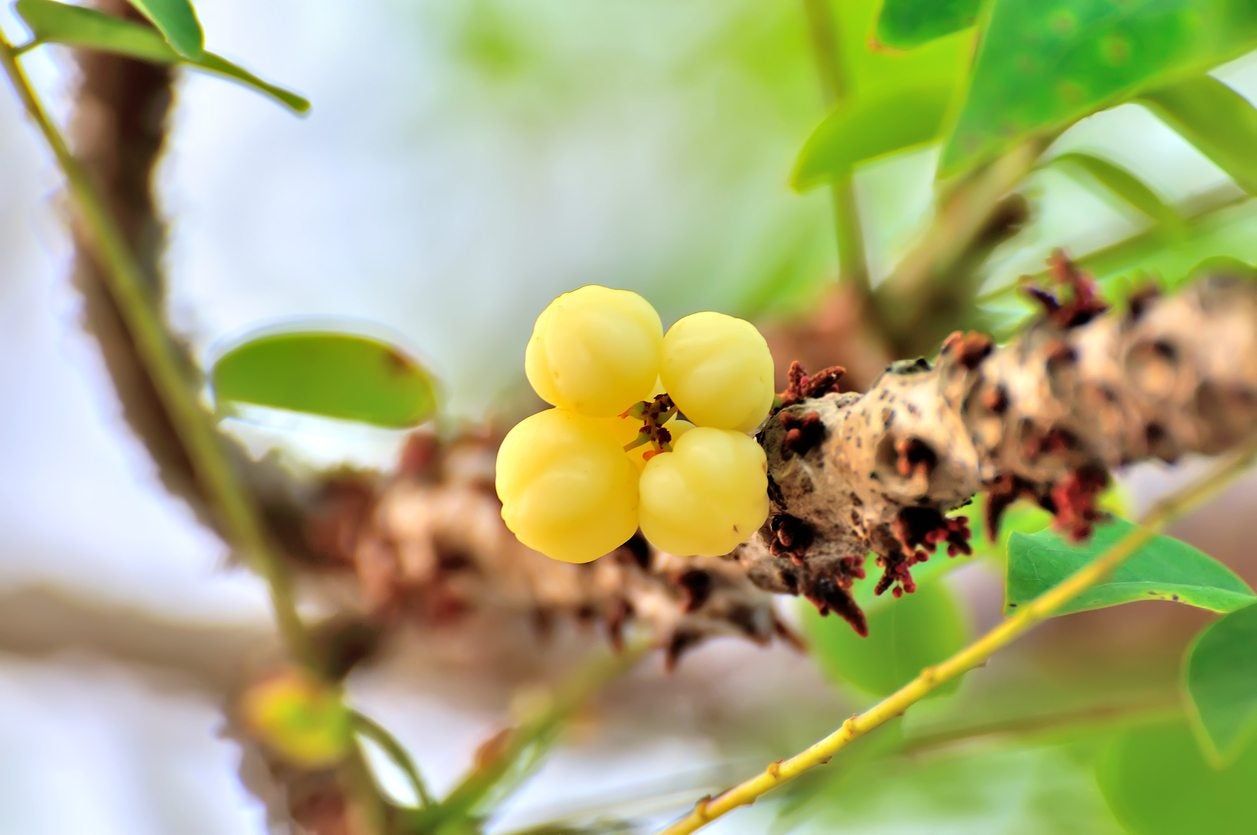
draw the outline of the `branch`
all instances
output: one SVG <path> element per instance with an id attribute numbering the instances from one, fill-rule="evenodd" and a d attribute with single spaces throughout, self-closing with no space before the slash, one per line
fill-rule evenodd
<path id="1" fill-rule="evenodd" d="M 1084 591 L 1104 579 L 1170 521 L 1195 506 L 1245 470 L 1257 455 L 1257 444 L 1250 444 L 1239 455 L 1199 480 L 1156 505 L 1138 527 L 1116 543 L 1101 556 L 1031 602 L 1027 607 L 1004 621 L 959 652 L 935 666 L 924 669 L 917 677 L 871 708 L 846 720 L 836 731 L 793 757 L 770 764 L 763 772 L 711 799 L 700 800 L 690 814 L 665 830 L 664 835 L 690 833 L 739 806 L 749 804 L 767 792 L 813 768 L 828 763 L 834 755 L 860 737 L 896 717 L 943 684 L 986 662 L 990 657 L 1060 609 Z"/>
<path id="2" fill-rule="evenodd" d="M 870 314 L 876 313 L 871 302 L 871 287 L 859 210 L 852 177 L 848 174 L 835 179 L 831 186 L 835 231 L 838 248 L 840 278 L 852 285 L 863 305 Z M 829 0 L 804 0 L 804 6 L 826 105 L 831 107 L 842 102 L 849 94 L 848 83 L 837 48 L 839 41 L 838 25 L 829 8 Z"/>
<path id="3" fill-rule="evenodd" d="M 1248 440 L 1257 426 L 1257 283 L 1238 276 L 1213 275 L 1173 297 L 1136 296 L 1128 313 L 1106 313 L 1090 282 L 1059 256 L 1055 274 L 1073 296 L 1065 299 L 1037 290 L 1046 313 L 1017 340 L 999 349 L 985 335 L 956 333 L 944 343 L 935 366 L 923 360 L 893 364 L 865 395 L 832 393 L 835 372 L 808 378 L 799 370 L 780 410 L 759 434 L 767 455 L 772 514 L 759 539 L 743 547 L 739 555 L 753 582 L 767 590 L 802 595 L 864 630 L 864 618 L 849 591 L 854 580 L 864 575 L 866 555 L 872 551 L 882 571 L 877 593 L 913 591 L 911 568 L 944 543 L 949 554 L 970 553 L 967 520 L 945 517 L 980 492 L 989 493 L 987 526 L 994 533 L 1003 509 L 1020 497 L 1029 497 L 1054 515 L 1057 525 L 1076 539 L 1084 538 L 1099 515 L 1095 503 L 1113 468 L 1153 457 L 1168 461 L 1188 453 L 1220 454 Z"/>

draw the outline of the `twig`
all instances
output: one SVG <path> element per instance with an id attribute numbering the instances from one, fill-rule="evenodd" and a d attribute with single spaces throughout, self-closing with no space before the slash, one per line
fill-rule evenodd
<path id="1" fill-rule="evenodd" d="M 358 733 L 376 743 L 405 774 L 416 795 L 420 808 L 433 806 L 434 800 L 426 784 L 413 759 L 406 750 L 388 730 L 371 718 L 357 711 L 352 711 L 351 715 L 354 726 Z"/>
<path id="2" fill-rule="evenodd" d="M 1172 228 L 1156 225 L 1130 236 L 1092 250 L 1073 259 L 1079 266 L 1096 275 L 1113 273 L 1150 252 L 1182 238 L 1196 227 L 1214 220 L 1232 210 L 1251 204 L 1251 196 L 1235 190 L 1230 184 L 1209 191 L 1180 208 L 1183 215 L 1180 225 Z M 1028 283 L 1040 282 L 1049 275 L 1048 269 L 1038 273 L 1007 282 L 983 293 L 974 300 L 980 304 L 1010 296 Z"/>
<path id="3" fill-rule="evenodd" d="M 870 280 L 861 221 L 852 177 L 848 174 L 834 180 L 831 185 L 835 232 L 837 241 L 840 278 L 851 283 L 863 301 L 871 302 Z M 837 50 L 838 40 L 837 22 L 833 17 L 827 0 L 804 0 L 803 4 L 807 16 L 810 34 L 826 105 L 832 107 L 840 103 L 849 95 L 848 82 Z M 869 302 L 866 306 L 871 315 L 876 313 Z"/>
<path id="4" fill-rule="evenodd" d="M 310 667 L 316 666 L 313 651 L 292 597 L 291 582 L 281 558 L 272 549 L 261 524 L 221 451 L 220 443 L 170 347 L 168 336 L 145 295 L 143 274 L 87 174 L 36 95 L 5 34 L 0 31 L 0 63 L 32 120 L 44 137 L 64 173 L 73 201 L 103 264 L 110 290 L 136 342 L 137 349 L 154 381 L 207 494 L 211 496 L 235 545 L 266 580 L 278 624 L 293 654 Z"/>
<path id="5" fill-rule="evenodd" d="M 1158 503 L 1143 519 L 1140 526 L 1115 543 L 1106 552 L 957 653 L 937 665 L 923 669 L 917 677 L 869 709 L 846 720 L 836 731 L 794 756 L 771 764 L 761 773 L 713 798 L 700 800 L 689 814 L 663 831 L 664 835 L 676 835 L 693 832 L 737 807 L 751 803 L 765 793 L 815 767 L 827 764 L 836 753 L 867 733 L 898 716 L 941 685 L 986 662 L 993 655 L 1104 578 L 1154 536 L 1166 524 L 1206 498 L 1244 471 L 1257 454 L 1257 444 L 1250 443 L 1242 452 L 1207 475 Z"/>
<path id="6" fill-rule="evenodd" d="M 32 121 L 43 136 L 65 176 L 72 201 L 82 221 L 86 236 L 99 257 L 107 287 L 136 345 L 136 349 L 166 409 L 198 479 L 217 514 L 229 541 L 265 580 L 277 624 L 291 655 L 315 676 L 323 673 L 321 661 L 297 610 L 290 575 L 245 490 L 241 486 L 206 411 L 200 405 L 193 382 L 189 379 L 145 290 L 144 273 L 127 244 L 126 239 L 88 175 L 34 91 L 6 34 L 0 29 L 0 63 Z M 368 831 L 382 831 L 387 814 L 360 753 L 354 753 L 343 766 L 342 775 L 357 804 L 357 811 Z"/>

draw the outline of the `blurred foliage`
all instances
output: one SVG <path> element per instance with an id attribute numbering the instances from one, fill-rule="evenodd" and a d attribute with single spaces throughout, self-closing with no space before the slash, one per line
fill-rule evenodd
<path id="1" fill-rule="evenodd" d="M 1092 586 L 1056 612 L 1057 616 L 1136 601 L 1149 600 L 1170 600 L 1215 611 L 1227 612 L 1247 605 L 1255 599 L 1252 589 L 1227 566 L 1185 543 L 1169 536 L 1159 535 L 1142 545 L 1106 579 Z M 1137 527 L 1119 518 L 1097 525 L 1091 537 L 1081 543 L 1071 543 L 1054 531 L 1043 531 L 1033 534 L 1016 533 L 1011 538 L 1007 565 L 1006 608 L 1010 612 L 1061 582 L 1080 568 L 1103 554 Z"/>
<path id="2" fill-rule="evenodd" d="M 1131 208 L 1145 215 L 1154 222 L 1170 228 L 1181 224 L 1181 217 L 1149 186 L 1127 169 L 1113 162 L 1096 155 L 1082 152 L 1067 152 L 1053 157 L 1044 164 L 1063 169 L 1072 174 L 1079 175 L 1084 184 L 1098 187 L 1103 196 L 1114 197 L 1125 208 Z"/>
<path id="3" fill-rule="evenodd" d="M 943 175 L 953 175 L 988 160 L 1021 139 L 1058 130 L 1087 114 L 1145 89 L 1205 70 L 1248 51 L 1257 37 L 1257 7 L 1246 0 L 1055 0 L 1027 4 L 1017 0 L 992 0 L 973 69 L 971 82 L 940 163 Z"/>
<path id="4" fill-rule="evenodd" d="M 867 612 L 869 633 L 866 638 L 855 633 L 847 622 L 837 617 L 822 617 L 810 602 L 799 603 L 804 631 L 811 653 L 826 674 L 839 683 L 876 696 L 887 695 L 915 677 L 922 668 L 937 663 L 965 646 L 972 634 L 968 617 L 960 602 L 941 579 L 921 587 L 915 592 Z M 959 678 L 935 690 L 932 695 L 950 694 L 960 685 Z"/>
<path id="5" fill-rule="evenodd" d="M 1201 632 L 1188 650 L 1184 668 L 1184 684 L 1192 709 L 1191 716 L 1199 730 L 1207 758 L 1216 765 L 1226 764 L 1234 760 L 1257 736 L 1257 698 L 1253 695 L 1257 682 L 1257 602 L 1226 615 Z"/>
<path id="6" fill-rule="evenodd" d="M 1253 150 L 1257 145 L 1257 111 L 1244 97 L 1222 82 L 1207 75 L 1146 91 L 1138 100 L 1218 166 L 1250 194 L 1257 194 L 1257 155 Z"/>
<path id="7" fill-rule="evenodd" d="M 241 67 L 213 53 L 198 49 L 193 52 L 179 52 L 155 30 L 144 25 L 109 16 L 91 9 L 73 6 L 51 0 L 18 0 L 15 6 L 18 13 L 31 29 L 36 43 L 50 43 L 96 50 L 162 64 L 181 64 L 226 77 L 262 92 L 297 112 L 309 110 L 309 102 L 299 95 L 264 81 Z"/>
<path id="8" fill-rule="evenodd" d="M 340 332 L 297 331 L 264 335 L 232 347 L 215 361 L 209 377 L 219 409 L 242 403 L 394 428 L 411 428 L 429 419 L 436 410 L 435 382 L 422 365 L 395 346 L 371 338 Z"/>
<path id="9" fill-rule="evenodd" d="M 127 0 L 131 5 L 152 22 L 178 54 L 189 59 L 200 59 L 204 50 L 204 37 L 197 16 L 188 0 Z"/>
<path id="10" fill-rule="evenodd" d="M 1120 734 L 1099 759 L 1096 771 L 1101 790 L 1121 824 L 1134 835 L 1180 835 L 1199 832 L 1214 835 L 1248 835 L 1257 830 L 1257 804 L 1253 797 L 1253 787 L 1257 785 L 1257 744 L 1249 744 L 1227 767 L 1216 769 L 1206 761 L 1185 721 L 1180 720 L 1145 728 L 1131 729 Z"/>
<path id="11" fill-rule="evenodd" d="M 921 2 L 917 0 L 883 0 L 876 31 L 879 40 L 890 47 L 910 48 L 972 25 L 979 11 L 980 0 L 935 0 L 931 2 Z"/>

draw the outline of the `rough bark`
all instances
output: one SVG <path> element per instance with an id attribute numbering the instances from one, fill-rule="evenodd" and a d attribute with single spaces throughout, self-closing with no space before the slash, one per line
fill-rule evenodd
<path id="1" fill-rule="evenodd" d="M 881 570 L 877 591 L 912 592 L 911 568 L 945 543 L 949 554 L 969 553 L 966 520 L 946 516 L 981 491 L 989 494 L 987 525 L 993 532 L 1006 505 L 1025 496 L 1054 514 L 1057 526 L 1075 538 L 1085 537 L 1098 517 L 1096 501 L 1114 468 L 1151 457 L 1171 461 L 1186 453 L 1218 454 L 1257 432 L 1257 284 L 1247 277 L 1211 275 L 1172 297 L 1137 295 L 1126 312 L 1107 312 L 1088 280 L 1058 255 L 1054 274 L 1070 293 L 1064 301 L 1044 291 L 1033 291 L 1045 313 L 1015 341 L 998 349 L 985 335 L 955 333 L 945 341 L 934 364 L 923 359 L 892 364 L 865 394 L 836 393 L 834 371 L 810 379 L 797 367 L 781 408 L 759 434 L 768 457 L 773 513 L 757 539 L 740 550 L 738 558 L 755 585 L 773 592 L 807 596 L 824 612 L 835 611 L 863 634 L 866 620 L 849 591 L 871 552 Z"/>

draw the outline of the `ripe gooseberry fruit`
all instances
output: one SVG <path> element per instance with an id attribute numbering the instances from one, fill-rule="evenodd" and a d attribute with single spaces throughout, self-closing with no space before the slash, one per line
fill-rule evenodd
<path id="1" fill-rule="evenodd" d="M 589 562 L 610 552 L 630 538 L 638 526 L 638 472 L 606 421 L 552 408 L 526 418 L 510 430 L 498 450 L 495 484 L 506 525 L 523 544 L 552 558 L 571 563 Z"/>
<path id="2" fill-rule="evenodd" d="M 678 556 L 717 556 L 726 554 L 751 537 L 765 522 L 769 508 L 767 493 L 766 458 L 763 450 L 753 438 L 735 431 L 698 426 L 684 432 L 674 444 L 673 451 L 659 454 L 650 459 L 641 476 L 640 522 L 643 534 L 656 547 Z"/>
<path id="3" fill-rule="evenodd" d="M 542 311 L 526 348 L 525 372 L 536 393 L 552 405 L 593 416 L 608 417 L 618 415 L 635 402 L 649 398 L 658 378 L 663 335 L 661 320 L 651 304 L 634 292 L 589 285 L 559 296 Z"/>

